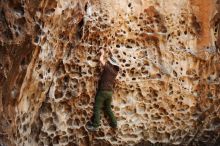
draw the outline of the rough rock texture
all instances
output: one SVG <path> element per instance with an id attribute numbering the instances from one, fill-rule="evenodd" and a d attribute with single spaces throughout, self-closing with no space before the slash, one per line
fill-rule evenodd
<path id="1" fill-rule="evenodd" d="M 220 0 L 129 0 L 125 1 L 113 0 L 13 0 L 0 0 L 0 145 L 50 146 L 97 145 L 150 145 L 154 143 L 181 145 L 220 145 L 220 58 L 219 54 L 220 42 Z M 102 126 L 98 132 L 90 133 L 85 128 L 85 124 L 92 115 L 92 109 L 98 81 L 102 70 L 99 60 L 100 55 L 99 50 L 104 49 L 108 52 L 109 47 L 113 49 L 122 69 L 117 77 L 117 82 L 114 94 L 113 109 L 118 120 L 118 131 L 111 130 L 106 119 L 102 114 Z"/>

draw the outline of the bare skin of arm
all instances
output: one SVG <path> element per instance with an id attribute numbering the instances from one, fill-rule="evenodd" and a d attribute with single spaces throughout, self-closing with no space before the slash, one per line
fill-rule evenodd
<path id="1" fill-rule="evenodd" d="M 104 55 L 105 53 L 103 49 L 99 50 L 101 51 L 100 61 L 103 66 L 104 66 L 106 62 L 104 60 Z"/>

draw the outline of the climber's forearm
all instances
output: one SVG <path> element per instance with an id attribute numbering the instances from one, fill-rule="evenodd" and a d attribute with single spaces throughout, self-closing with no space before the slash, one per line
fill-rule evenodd
<path id="1" fill-rule="evenodd" d="M 104 57 L 104 53 L 105 54 L 103 49 L 99 50 L 101 51 L 100 61 L 103 66 L 105 65 Z"/>

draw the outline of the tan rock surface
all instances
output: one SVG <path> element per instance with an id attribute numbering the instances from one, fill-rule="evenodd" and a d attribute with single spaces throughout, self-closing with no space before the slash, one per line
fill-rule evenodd
<path id="1" fill-rule="evenodd" d="M 0 5 L 0 118 L 0 144 L 34 146 L 52 145 L 56 146 L 91 145 L 149 145 L 158 143 L 172 145 L 219 145 L 220 141 L 220 92 L 219 88 L 220 70 L 219 54 L 220 40 L 219 25 L 220 19 L 219 11 L 220 0 L 214 0 L 129 0 L 125 1 L 113 0 L 41 0 L 24 1 L 12 0 L 7 1 L 1 0 Z M 94 99 L 100 74 L 102 70 L 99 60 L 100 54 L 99 50 L 104 48 L 107 52 L 110 48 L 114 50 L 114 55 L 120 63 L 121 70 L 117 77 L 117 82 L 113 97 L 113 108 L 118 121 L 118 128 L 116 132 L 110 128 L 104 115 L 102 115 L 102 126 L 98 132 L 90 133 L 85 128 L 86 122 L 91 118 Z"/>

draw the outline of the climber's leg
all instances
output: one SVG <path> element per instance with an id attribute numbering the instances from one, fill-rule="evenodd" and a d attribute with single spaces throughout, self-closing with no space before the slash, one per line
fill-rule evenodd
<path id="1" fill-rule="evenodd" d="M 99 126 L 100 126 L 100 113 L 103 106 L 104 100 L 102 93 L 102 91 L 98 91 L 97 96 L 96 94 L 95 100 L 93 112 L 92 125 L 93 126 L 96 128 Z"/>
<path id="2" fill-rule="evenodd" d="M 112 128 L 116 128 L 117 126 L 117 121 L 111 108 L 112 98 L 112 92 L 110 91 L 105 91 L 105 98 L 106 96 L 104 103 L 104 108 L 106 113 L 109 117 L 109 119 L 110 121 L 109 120 L 110 125 Z"/>

